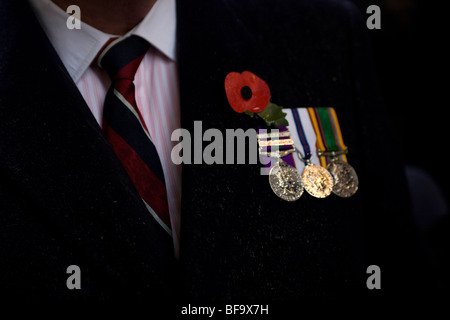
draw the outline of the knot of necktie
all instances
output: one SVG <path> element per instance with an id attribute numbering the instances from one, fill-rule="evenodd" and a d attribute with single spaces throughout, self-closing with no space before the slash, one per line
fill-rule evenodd
<path id="1" fill-rule="evenodd" d="M 108 73 L 112 81 L 119 79 L 126 79 L 133 81 L 137 70 L 145 54 L 149 50 L 150 44 L 146 40 L 138 36 L 132 35 L 131 36 L 118 38 L 113 38 L 103 47 L 98 56 L 98 65 Z"/>

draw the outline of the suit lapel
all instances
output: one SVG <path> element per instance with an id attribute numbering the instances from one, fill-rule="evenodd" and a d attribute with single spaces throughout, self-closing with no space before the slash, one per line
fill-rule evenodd
<path id="1" fill-rule="evenodd" d="M 37 213 L 52 226 L 52 234 L 71 248 L 81 249 L 81 254 L 92 266 L 120 288 L 121 284 L 134 290 L 133 294 L 163 295 L 169 292 L 170 274 L 172 259 L 170 248 L 160 245 L 168 241 L 157 241 L 167 236 L 148 213 L 134 187 L 101 132 L 99 127 L 83 99 L 36 20 L 28 6 L 20 1 L 1 3 L 11 15 L 9 21 L 1 20 L 1 30 L 8 30 L 5 41 L 9 46 L 0 51 L 0 60 L 5 67 L 0 67 L 0 116 L 2 120 L 0 131 L 0 167 L 7 172 L 11 181 L 26 194 L 26 200 L 37 209 Z"/>

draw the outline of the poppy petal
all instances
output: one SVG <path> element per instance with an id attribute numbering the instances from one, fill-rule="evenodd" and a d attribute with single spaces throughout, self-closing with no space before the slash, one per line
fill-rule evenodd
<path id="1" fill-rule="evenodd" d="M 249 71 L 245 71 L 241 73 L 231 72 L 225 77 L 225 89 L 228 101 L 231 107 L 238 113 L 242 113 L 248 110 L 255 113 L 261 112 L 266 108 L 270 101 L 270 90 L 266 82 Z M 246 92 L 245 97 L 243 96 L 242 92 Z M 250 89 L 250 94 L 248 93 L 248 89 Z M 244 87 L 246 90 L 242 90 Z"/>

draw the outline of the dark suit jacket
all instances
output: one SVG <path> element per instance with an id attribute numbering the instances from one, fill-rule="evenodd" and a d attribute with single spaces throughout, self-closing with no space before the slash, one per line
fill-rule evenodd
<path id="1" fill-rule="evenodd" d="M 350 151 L 349 160 L 359 174 L 360 188 L 355 196 L 346 200 L 333 195 L 326 199 L 317 199 L 305 194 L 295 203 L 283 202 L 272 193 L 267 177 L 259 174 L 260 164 L 212 165 L 183 165 L 181 260 L 176 263 L 158 241 L 163 232 L 149 215 L 83 99 L 39 25 L 26 2 L 2 0 L 0 6 L 0 291 L 2 295 L 57 298 L 174 297 L 215 300 L 247 298 L 264 301 L 294 299 L 305 296 L 333 296 L 389 293 L 407 289 L 413 239 L 402 172 L 396 157 L 394 140 L 385 124 L 389 111 L 384 109 L 377 89 L 365 33 L 365 23 L 355 8 L 347 1 L 321 0 L 275 1 L 177 1 L 178 25 L 177 32 L 182 126 L 192 132 L 194 120 L 202 120 L 203 128 L 234 129 L 257 128 L 257 120 L 231 110 L 225 95 L 224 80 L 228 72 L 250 70 L 265 80 L 271 88 L 273 102 L 286 107 L 308 107 L 333 106 L 337 112 L 345 141 Z M 376 293 L 366 288 L 366 268 L 374 263 L 382 269 L 382 290 Z M 66 268 L 73 264 L 81 267 L 81 290 L 68 290 Z"/>

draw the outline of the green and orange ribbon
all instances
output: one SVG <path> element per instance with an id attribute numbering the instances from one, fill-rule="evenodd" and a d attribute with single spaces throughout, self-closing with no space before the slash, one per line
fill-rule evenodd
<path id="1" fill-rule="evenodd" d="M 308 112 L 317 138 L 316 143 L 321 164 L 323 167 L 327 167 L 332 157 L 339 157 L 342 161 L 347 162 L 347 156 L 346 158 L 347 148 L 344 143 L 338 120 L 335 110 L 331 107 L 323 108 L 308 108 Z"/>

